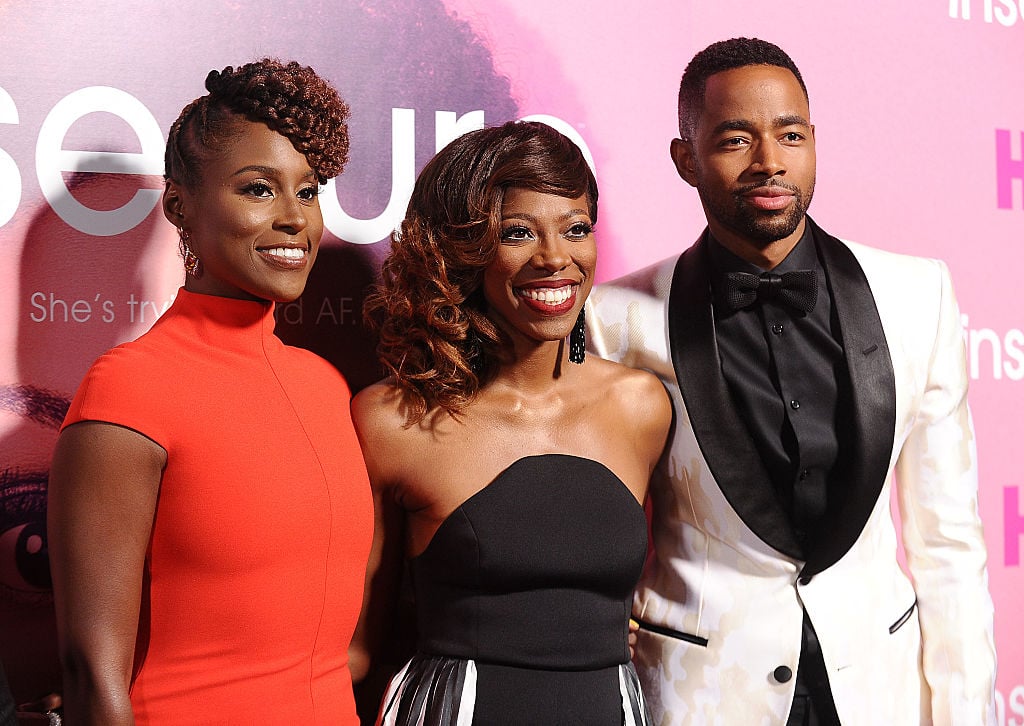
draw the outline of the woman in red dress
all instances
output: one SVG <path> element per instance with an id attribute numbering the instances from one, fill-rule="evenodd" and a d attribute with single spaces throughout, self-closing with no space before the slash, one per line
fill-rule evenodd
<path id="1" fill-rule="evenodd" d="M 324 229 L 317 197 L 319 186 L 341 171 L 347 154 L 346 107 L 334 89 L 307 67 L 265 60 L 208 74 L 206 95 L 187 105 L 171 129 L 167 146 L 163 214 L 179 231 L 187 278 L 173 305 L 145 336 L 111 350 L 95 362 L 75 396 L 57 445 L 50 477 L 49 531 L 68 720 L 76 724 L 357 723 L 346 652 L 358 614 L 372 527 L 372 497 L 348 410 L 349 386 L 330 364 L 309 352 L 286 346 L 274 335 L 274 305 L 301 295 Z"/>

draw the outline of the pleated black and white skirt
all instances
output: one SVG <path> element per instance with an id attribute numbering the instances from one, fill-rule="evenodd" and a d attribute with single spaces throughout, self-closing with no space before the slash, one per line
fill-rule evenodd
<path id="1" fill-rule="evenodd" d="M 474 723 L 481 670 L 487 672 L 496 666 L 478 666 L 476 661 L 442 656 L 416 655 L 392 678 L 382 703 L 377 721 L 378 726 L 469 726 Z M 605 724 L 613 720 L 626 726 L 649 726 L 651 720 L 632 662 L 613 667 L 618 677 L 618 695 L 615 699 L 621 708 L 621 720 L 615 719 L 611 709 L 605 710 Z M 577 672 L 511 669 L 519 674 L 528 673 L 539 685 L 561 677 L 568 685 L 584 675 Z M 519 718 L 516 711 L 522 704 L 516 695 L 510 695 L 509 702 L 501 706 L 501 723 L 534 723 L 529 717 Z M 577 687 L 571 685 L 565 690 L 577 698 L 581 709 L 594 708 L 595 690 L 585 686 Z M 579 719 L 574 715 L 571 722 L 590 723 L 589 718 L 581 713 Z M 476 724 L 498 722 L 493 716 L 486 716 Z M 559 703 L 560 708 L 573 708 L 572 704 Z M 555 723 L 559 721 L 545 718 L 544 723 Z M 529 692 L 545 689 L 530 688 Z"/>

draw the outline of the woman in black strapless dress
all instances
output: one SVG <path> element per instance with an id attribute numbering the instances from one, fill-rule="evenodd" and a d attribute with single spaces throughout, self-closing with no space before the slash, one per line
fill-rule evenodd
<path id="1" fill-rule="evenodd" d="M 583 304 L 593 284 L 596 255 L 597 186 L 580 149 L 554 129 L 539 123 L 513 123 L 465 134 L 440 152 L 422 171 L 366 312 L 380 334 L 379 356 L 391 376 L 356 396 L 353 412 L 374 490 L 378 525 L 360 631 L 362 647 L 352 649 L 353 671 L 373 669 L 391 634 L 403 552 L 410 565 L 417 626 L 416 653 L 391 680 L 380 707 L 379 724 L 647 724 L 649 719 L 628 651 L 630 600 L 646 554 L 647 526 L 642 506 L 649 476 L 660 457 L 671 422 L 671 406 L 655 376 L 585 355 Z"/>

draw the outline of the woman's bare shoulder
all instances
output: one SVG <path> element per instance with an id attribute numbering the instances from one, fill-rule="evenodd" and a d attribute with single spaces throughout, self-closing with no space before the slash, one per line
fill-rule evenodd
<path id="1" fill-rule="evenodd" d="M 368 464 L 373 460 L 384 461 L 391 457 L 404 446 L 408 446 L 409 432 L 406 400 L 402 390 L 387 380 L 370 385 L 354 396 L 351 404 L 352 418 Z"/>
<path id="2" fill-rule="evenodd" d="M 354 396 L 351 405 L 353 420 L 359 432 L 368 432 L 380 429 L 387 430 L 404 428 L 408 418 L 407 414 L 408 406 L 406 394 L 387 378 L 365 388 Z"/>
<path id="3" fill-rule="evenodd" d="M 662 381 L 650 371 L 631 368 L 621 364 L 596 358 L 594 389 L 600 392 L 603 405 L 608 407 L 608 413 L 617 420 L 630 421 L 635 428 L 645 430 L 644 433 L 655 438 L 661 438 L 670 426 L 672 418 L 672 405 L 667 391 Z"/>
<path id="4" fill-rule="evenodd" d="M 666 396 L 664 386 L 658 377 L 648 370 L 632 368 L 623 364 L 595 357 L 593 363 L 595 376 L 602 384 L 611 387 L 611 392 L 632 395 L 652 395 L 660 398 Z M 588 355 L 587 364 L 591 363 Z"/>
<path id="5" fill-rule="evenodd" d="M 385 379 L 360 391 L 351 401 L 352 416 L 371 483 L 375 491 L 383 491 L 393 487 L 405 478 L 416 444 L 407 422 L 405 397 L 401 389 Z"/>
<path id="6" fill-rule="evenodd" d="M 420 420 L 410 421 L 410 403 L 405 392 L 387 379 L 363 389 L 352 400 L 352 416 L 372 480 L 383 482 L 403 481 L 422 464 L 423 458 L 436 448 L 438 419 L 446 419 L 446 414 L 437 410 L 428 411 Z"/>

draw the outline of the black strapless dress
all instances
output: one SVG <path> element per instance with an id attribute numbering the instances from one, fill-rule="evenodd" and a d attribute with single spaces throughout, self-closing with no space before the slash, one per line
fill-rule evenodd
<path id="1" fill-rule="evenodd" d="M 641 572 L 647 545 L 647 525 L 643 510 L 626 486 L 603 464 L 573 456 L 549 454 L 519 459 L 445 519 L 424 552 L 412 560 L 419 637 L 417 653 L 392 680 L 377 723 L 411 725 L 585 724 L 590 726 L 650 723 L 628 650 L 627 627 L 633 590 Z"/>

